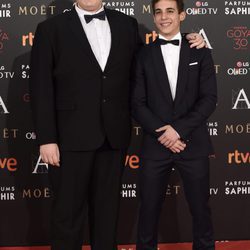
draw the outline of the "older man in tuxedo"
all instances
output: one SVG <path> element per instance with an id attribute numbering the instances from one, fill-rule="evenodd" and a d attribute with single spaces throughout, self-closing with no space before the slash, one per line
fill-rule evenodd
<path id="1" fill-rule="evenodd" d="M 92 250 L 116 250 L 116 231 L 118 211 L 120 183 L 126 151 L 130 140 L 130 105 L 129 101 L 130 89 L 130 71 L 135 52 L 141 43 L 138 33 L 138 26 L 136 20 L 119 12 L 104 8 L 101 0 L 78 0 L 71 11 L 46 20 L 38 25 L 32 50 L 31 61 L 31 102 L 34 120 L 34 124 L 41 155 L 43 161 L 50 164 L 49 173 L 53 192 L 52 219 L 52 250 L 80 250 L 82 243 L 82 230 L 84 222 L 86 208 L 88 204 L 90 231 L 90 241 Z M 193 47 L 204 42 L 199 38 L 194 41 Z"/>

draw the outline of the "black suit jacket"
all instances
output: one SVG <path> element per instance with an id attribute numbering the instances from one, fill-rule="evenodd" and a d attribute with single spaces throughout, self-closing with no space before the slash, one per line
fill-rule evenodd
<path id="1" fill-rule="evenodd" d="M 37 139 L 39 144 L 58 143 L 63 150 L 91 150 L 100 147 L 106 135 L 113 148 L 124 148 L 128 146 L 130 137 L 130 105 L 129 100 L 130 88 L 129 84 L 131 67 L 134 54 L 141 41 L 138 35 L 138 26 L 135 19 L 113 10 L 105 9 L 111 30 L 111 49 L 104 73 L 101 69 L 92 51 L 76 11 L 71 11 L 49 19 L 39 24 L 37 28 L 31 55 L 31 77 L 30 86 L 31 102 Z"/>
<path id="2" fill-rule="evenodd" d="M 206 156 L 213 153 L 213 149 L 210 139 L 206 124 L 207 119 L 215 109 L 217 100 L 217 93 L 215 72 L 210 50 L 205 48 L 197 50 L 196 48 L 190 48 L 187 40 L 183 36 L 180 54 L 176 95 L 175 100 L 173 101 L 169 85 L 168 78 L 163 59 L 160 46 L 157 38 L 155 42 L 142 48 L 138 55 L 134 76 L 133 78 L 134 88 L 132 100 L 133 117 L 140 123 L 144 130 L 144 138 L 142 148 L 142 156 L 146 158 L 157 159 L 165 159 L 171 156 L 171 151 L 162 146 L 156 139 L 161 135 L 154 130 L 168 124 L 169 124 L 178 132 L 180 136 L 187 144 L 186 149 L 179 155 L 184 158 L 194 158 Z"/>

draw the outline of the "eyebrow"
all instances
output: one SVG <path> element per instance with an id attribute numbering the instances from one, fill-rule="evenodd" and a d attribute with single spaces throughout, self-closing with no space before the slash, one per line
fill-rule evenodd
<path id="1" fill-rule="evenodd" d="M 165 10 L 176 10 L 174 8 L 168 7 L 170 8 L 166 8 Z M 161 11 L 163 9 L 158 8 L 156 9 L 154 10 L 156 11 Z"/>

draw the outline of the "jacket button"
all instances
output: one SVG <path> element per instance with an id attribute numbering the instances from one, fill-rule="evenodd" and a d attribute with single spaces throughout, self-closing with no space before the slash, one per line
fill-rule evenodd
<path id="1" fill-rule="evenodd" d="M 106 79 L 107 78 L 104 74 L 103 77 L 103 79 Z"/>
<path id="2" fill-rule="evenodd" d="M 103 103 L 106 103 L 107 101 L 107 99 L 103 99 Z"/>

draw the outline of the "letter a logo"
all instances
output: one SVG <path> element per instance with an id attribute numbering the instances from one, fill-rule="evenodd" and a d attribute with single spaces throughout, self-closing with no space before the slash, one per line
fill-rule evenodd
<path id="1" fill-rule="evenodd" d="M 209 49 L 213 49 L 211 45 L 205 32 L 204 29 L 201 29 L 199 33 L 200 34 L 201 34 L 205 41 Z"/>
<path id="2" fill-rule="evenodd" d="M 238 92 L 233 91 L 232 94 L 232 101 L 233 105 L 232 109 L 250 109 L 250 104 L 246 94 L 244 90 L 245 89 L 242 89 Z M 236 95 L 236 99 L 234 103 L 234 101 Z"/>
<path id="3" fill-rule="evenodd" d="M 48 173 L 48 164 L 47 164 L 43 162 L 42 161 L 41 157 L 40 155 L 37 161 L 33 171 L 32 174 L 44 174 Z"/>
<path id="4" fill-rule="evenodd" d="M 9 112 L 7 109 L 7 108 L 1 96 L 0 97 L 0 106 L 3 110 L 4 115 L 5 114 L 8 114 Z M 1 110 L 0 113 L 2 113 Z"/>

